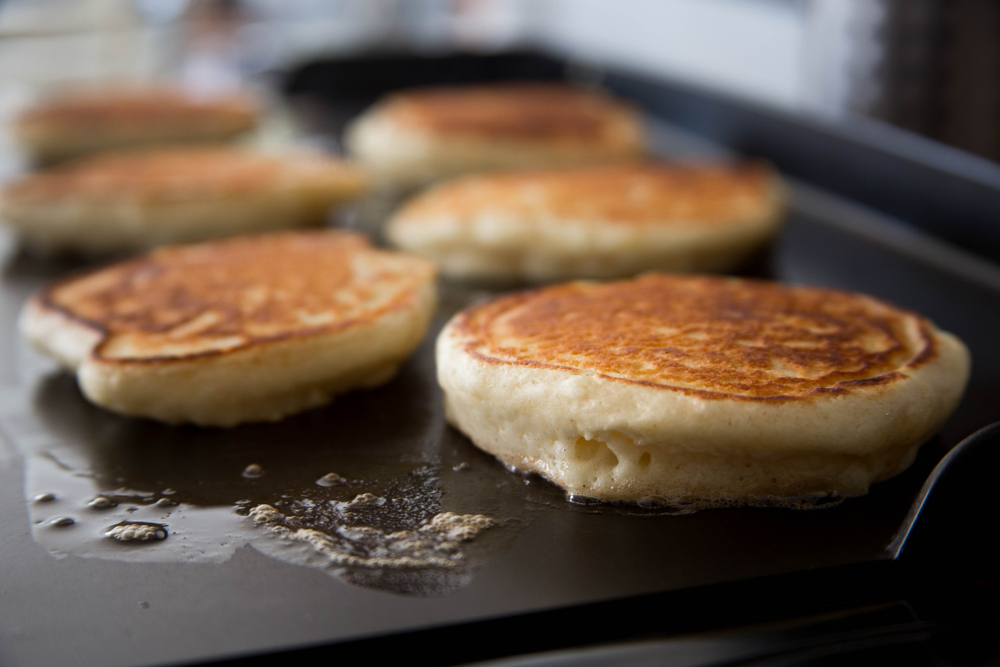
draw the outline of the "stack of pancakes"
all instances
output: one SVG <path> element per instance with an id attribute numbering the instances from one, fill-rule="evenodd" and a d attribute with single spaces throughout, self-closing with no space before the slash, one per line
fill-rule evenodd
<path id="1" fill-rule="evenodd" d="M 435 270 L 457 280 L 542 281 L 629 278 L 648 271 L 732 271 L 775 236 L 784 211 L 784 187 L 767 164 L 669 164 L 643 161 L 642 122 L 634 107 L 595 91 L 550 84 L 506 84 L 398 92 L 375 105 L 348 128 L 347 145 L 375 182 L 405 189 L 436 182 L 404 205 L 386 225 L 386 239 L 409 253 L 376 249 L 360 234 L 338 231 L 276 233 L 168 247 L 54 283 L 30 300 L 20 317 L 23 334 L 40 350 L 76 372 L 82 393 L 98 405 L 128 415 L 211 426 L 275 419 L 324 403 L 340 392 L 386 382 L 424 336 L 435 308 Z M 870 484 L 902 472 L 955 408 L 968 378 L 969 358 L 963 343 L 919 315 L 864 295 L 745 279 L 648 273 L 638 278 L 605 283 L 576 281 L 502 296 L 456 314 L 437 339 L 437 365 L 447 419 L 480 447 L 514 468 L 539 473 L 575 495 L 599 500 L 667 504 L 684 510 L 743 504 L 811 507 L 866 493 Z M 359 195 L 368 182 L 364 171 L 332 160 L 266 157 L 227 148 L 171 148 L 94 156 L 28 177 L 6 188 L 3 213 L 30 245 L 100 252 L 318 223 L 329 205 Z"/>

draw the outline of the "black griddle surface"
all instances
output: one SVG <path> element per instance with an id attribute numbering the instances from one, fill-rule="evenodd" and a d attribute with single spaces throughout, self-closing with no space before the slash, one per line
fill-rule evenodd
<path id="1" fill-rule="evenodd" d="M 22 459 L 17 448 L 0 440 L 0 550 L 0 664 L 154 665 L 195 661 L 440 627 L 439 642 L 461 641 L 446 629 L 460 623 L 614 599 L 627 609 L 627 597 L 711 587 L 720 603 L 726 604 L 726 583 L 880 560 L 929 471 L 951 447 L 980 427 L 1000 419 L 1000 285 L 990 271 L 972 276 L 948 249 L 924 238 L 922 255 L 877 229 L 859 233 L 856 225 L 873 215 L 846 202 L 796 185 L 794 210 L 763 271 L 780 280 L 863 291 L 925 314 L 969 344 L 974 370 L 966 398 L 940 435 L 923 447 L 915 464 L 901 476 L 873 487 L 870 495 L 824 510 L 738 509 L 671 517 L 628 509 L 571 505 L 544 480 L 510 473 L 443 423 L 439 391 L 433 378 L 432 338 L 450 312 L 484 293 L 448 284 L 435 328 L 396 379 L 384 387 L 343 397 L 332 405 L 274 424 L 219 430 L 172 427 L 114 416 L 87 404 L 67 373 L 31 375 L 32 356 L 17 339 L 13 320 L 25 295 L 68 267 L 32 261 L 8 249 L 0 289 L 0 377 L 6 386 L 0 398 L 26 412 L 7 417 L 31 421 L 88 464 L 101 484 L 174 489 L 185 502 L 225 507 L 244 497 L 271 502 L 294 496 L 329 469 L 364 484 L 404 495 L 412 483 L 427 506 L 398 518 L 404 524 L 420 514 L 443 510 L 490 514 L 506 523 L 483 539 L 474 570 L 436 590 L 338 577 L 319 568 L 290 564 L 243 545 L 225 562 L 118 562 L 96 558 L 53 557 L 32 540 L 22 485 Z M 262 480 L 246 480 L 238 474 L 248 463 L 259 463 L 269 472 Z M 656 613 L 637 598 L 635 614 Z M 18 432 L 16 425 L 0 423 L 6 433 Z M 591 631 L 581 627 L 581 644 Z"/>

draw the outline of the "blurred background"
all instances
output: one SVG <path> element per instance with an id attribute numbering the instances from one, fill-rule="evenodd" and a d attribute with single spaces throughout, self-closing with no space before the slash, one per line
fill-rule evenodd
<path id="1" fill-rule="evenodd" d="M 538 47 L 590 66 L 624 66 L 768 106 L 843 122 L 866 116 L 948 143 L 991 160 L 1000 160 L 1000 4 L 993 0 L 603 0 L 0 0 L 0 115 L 14 112 L 39 86 L 84 80 L 181 76 L 189 87 L 217 89 L 270 78 L 313 57 L 376 51 L 446 52 L 456 50 L 481 52 Z"/>

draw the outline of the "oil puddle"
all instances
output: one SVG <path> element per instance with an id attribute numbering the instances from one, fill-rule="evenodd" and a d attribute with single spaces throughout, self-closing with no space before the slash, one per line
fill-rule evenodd
<path id="1" fill-rule="evenodd" d="M 505 499 L 492 477 L 506 474 L 499 467 L 467 464 L 471 448 L 445 428 L 433 375 L 417 361 L 406 365 L 397 378 L 382 388 L 345 395 L 331 405 L 277 423 L 218 429 L 165 425 L 146 420 L 123 418 L 91 405 L 80 394 L 71 375 L 59 373 L 39 379 L 34 396 L 21 392 L 5 396 L 0 409 L 0 429 L 24 457 L 26 503 L 34 539 L 52 555 L 132 562 L 224 562 L 245 544 L 282 561 L 319 568 L 350 584 L 403 595 L 438 596 L 463 589 L 476 572 L 509 543 L 525 520 L 522 499 Z"/>

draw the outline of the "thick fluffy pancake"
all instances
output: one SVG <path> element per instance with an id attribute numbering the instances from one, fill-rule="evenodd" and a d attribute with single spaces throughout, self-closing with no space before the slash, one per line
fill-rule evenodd
<path id="1" fill-rule="evenodd" d="M 340 161 L 311 154 L 279 156 L 222 146 L 168 148 L 104 153 L 29 174 L 6 186 L 0 194 L 0 218 L 16 230 L 27 247 L 43 251 L 70 250 L 90 255 L 181 242 L 197 241 L 257 231 L 267 231 L 322 223 L 330 206 L 358 197 L 367 188 L 367 178 L 360 169 Z"/>
<path id="2" fill-rule="evenodd" d="M 503 297 L 457 314 L 440 335 L 437 346 L 438 374 L 449 420 L 481 447 L 515 468 L 539 473 L 577 495 L 608 500 L 636 501 L 652 496 L 672 504 L 694 508 L 734 504 L 799 505 L 865 494 L 870 484 L 902 472 L 912 461 L 919 446 L 936 432 L 957 405 L 968 377 L 969 355 L 963 343 L 920 316 L 863 295 L 750 280 L 651 274 L 630 281 L 602 284 L 578 282 Z"/>
<path id="3" fill-rule="evenodd" d="M 397 185 L 412 185 L 451 175 L 476 171 L 578 164 L 635 158 L 643 151 L 643 134 L 638 113 L 629 105 L 600 93 L 563 85 L 518 83 L 448 88 L 415 89 L 391 95 L 357 119 L 347 130 L 346 141 L 349 150 L 385 181 Z"/>
<path id="4" fill-rule="evenodd" d="M 385 234 L 396 245 L 433 259 L 444 274 L 459 278 L 549 280 L 579 277 L 598 278 L 626 277 L 650 270 L 685 271 L 720 271 L 734 268 L 775 233 L 783 214 L 783 190 L 773 172 L 764 164 L 724 165 L 678 165 L 649 163 L 465 176 L 439 185 L 415 197 L 392 217 Z"/>
<path id="5" fill-rule="evenodd" d="M 228 140 L 254 128 L 258 121 L 259 110 L 249 98 L 238 94 L 210 97 L 195 97 L 178 88 L 160 87 L 74 90 L 50 97 L 25 111 L 16 121 L 13 129 L 15 138 L 23 148 L 40 161 L 60 160 L 93 152 L 125 147 Z"/>
<path id="6" fill-rule="evenodd" d="M 323 403 L 339 392 L 385 383 L 422 338 L 436 303 L 432 264 L 418 257 L 372 248 L 360 235 L 331 231 L 283 233 L 161 249 L 140 257 L 55 283 L 28 301 L 19 320 L 22 332 L 37 348 L 75 371 L 82 391 L 92 402 L 123 414 L 149 417 L 165 421 L 227 426 L 248 421 L 268 421 Z"/>

